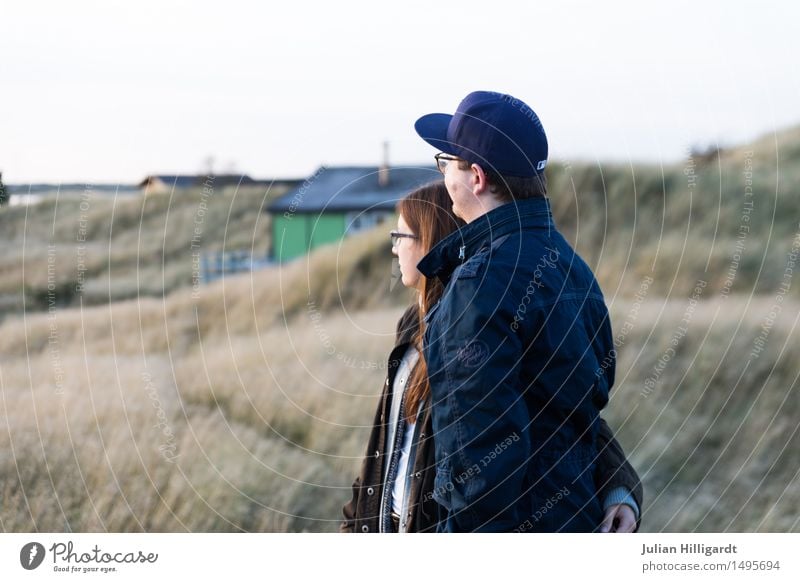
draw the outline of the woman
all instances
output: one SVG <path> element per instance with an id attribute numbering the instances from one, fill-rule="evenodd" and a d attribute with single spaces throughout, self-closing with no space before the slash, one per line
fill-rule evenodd
<path id="1" fill-rule="evenodd" d="M 433 498 L 435 463 L 429 399 L 430 391 L 425 363 L 421 356 L 425 314 L 440 298 L 444 289 L 440 280 L 423 277 L 416 267 L 419 262 L 436 243 L 462 226 L 464 222 L 453 214 L 451 200 L 443 183 L 433 183 L 412 192 L 398 204 L 398 230 L 392 232 L 392 253 L 398 257 L 403 286 L 417 290 L 417 300 L 407 309 L 398 322 L 396 344 L 389 357 L 388 374 L 374 420 L 360 474 L 352 485 L 353 497 L 343 509 L 344 520 L 339 529 L 343 532 L 435 532 L 438 519 L 438 507 Z M 605 422 L 601 420 L 595 481 L 607 512 L 602 530 L 632 531 L 635 527 L 642 496 L 639 480 Z"/>

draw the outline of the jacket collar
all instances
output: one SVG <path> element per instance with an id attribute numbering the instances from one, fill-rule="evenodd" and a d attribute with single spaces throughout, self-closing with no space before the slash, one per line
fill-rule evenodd
<path id="1" fill-rule="evenodd" d="M 500 236 L 528 229 L 536 228 L 555 229 L 549 200 L 546 196 L 510 202 L 492 210 L 447 236 L 434 246 L 422 259 L 417 266 L 418 270 L 429 278 L 438 277 L 446 283 L 454 269 L 486 244 L 490 244 Z"/>

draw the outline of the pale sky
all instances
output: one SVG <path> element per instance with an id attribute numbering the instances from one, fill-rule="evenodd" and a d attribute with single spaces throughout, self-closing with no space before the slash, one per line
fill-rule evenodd
<path id="1" fill-rule="evenodd" d="M 232 169 L 258 177 L 304 177 L 320 165 L 378 165 L 383 140 L 390 141 L 392 164 L 432 164 L 434 150 L 416 136 L 412 124 L 421 114 L 453 111 L 468 91 L 501 90 L 524 100 L 539 114 L 549 137 L 551 159 L 668 162 L 680 159 L 691 145 L 733 145 L 800 123 L 799 8 L 791 2 L 574 2 L 493 2 L 464 0 L 441 2 L 329 2 L 161 1 L 3 0 L 0 22 L 0 168 L 7 183 L 52 182 L 134 183 L 148 173 L 197 173 L 211 154 L 218 172 Z"/>

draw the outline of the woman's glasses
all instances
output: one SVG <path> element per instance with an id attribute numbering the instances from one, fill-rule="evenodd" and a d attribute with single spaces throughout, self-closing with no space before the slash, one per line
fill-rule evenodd
<path id="1" fill-rule="evenodd" d="M 391 231 L 390 234 L 392 247 L 396 247 L 399 243 L 402 238 L 418 239 L 419 237 L 416 235 L 408 233 L 403 233 L 396 231 Z"/>

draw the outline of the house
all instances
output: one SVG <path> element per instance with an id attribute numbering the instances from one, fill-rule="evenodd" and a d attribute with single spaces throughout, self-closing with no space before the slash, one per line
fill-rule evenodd
<path id="1" fill-rule="evenodd" d="M 350 234 L 384 223 L 393 217 L 398 201 L 414 189 L 424 184 L 442 179 L 441 175 L 434 167 L 408 166 L 404 167 L 383 165 L 362 167 L 321 167 L 299 186 L 274 201 L 267 209 L 272 218 L 272 236 L 271 255 L 274 260 L 281 262 L 299 257 L 320 246 L 338 241 Z"/>

